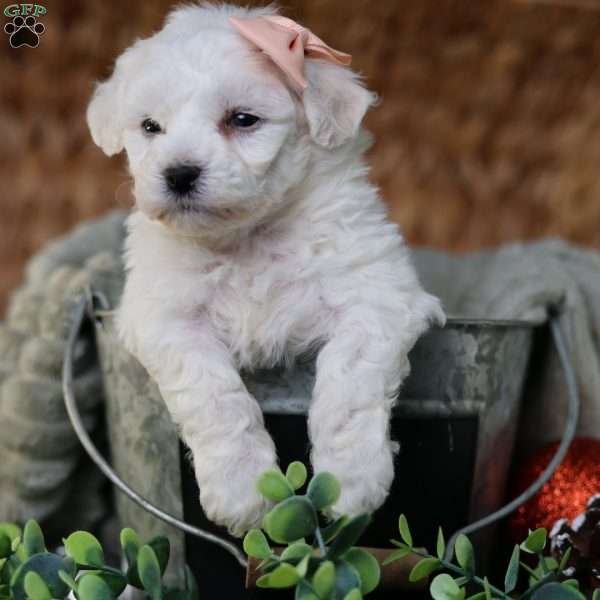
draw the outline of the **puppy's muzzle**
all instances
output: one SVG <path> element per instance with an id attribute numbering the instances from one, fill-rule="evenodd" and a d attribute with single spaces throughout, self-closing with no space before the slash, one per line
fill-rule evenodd
<path id="1" fill-rule="evenodd" d="M 202 171 L 201 167 L 186 165 L 179 165 L 164 169 L 163 175 L 168 189 L 172 192 L 178 195 L 184 195 L 188 194 L 194 190 L 198 179 Z"/>

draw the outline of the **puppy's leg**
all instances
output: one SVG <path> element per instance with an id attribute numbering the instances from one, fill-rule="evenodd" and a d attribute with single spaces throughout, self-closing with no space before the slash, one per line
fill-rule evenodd
<path id="1" fill-rule="evenodd" d="M 391 409 L 402 379 L 409 371 L 407 353 L 416 338 L 417 324 L 405 321 L 405 332 L 400 331 L 398 321 L 405 320 L 367 306 L 355 306 L 339 317 L 327 342 L 318 356 L 316 380 L 309 417 L 309 429 L 313 446 L 312 461 L 315 471 L 326 470 L 336 475 L 342 484 L 342 496 L 333 511 L 352 515 L 376 510 L 384 501 L 394 477 L 393 456 L 397 445 L 391 441 L 389 424 Z M 426 320 L 421 318 L 420 331 L 424 329 Z"/>
<path id="2" fill-rule="evenodd" d="M 276 464 L 276 454 L 274 445 L 264 426 L 261 410 L 252 396 L 248 393 L 227 349 L 209 330 L 194 322 L 184 323 L 163 322 L 161 330 L 155 337 L 149 330 L 153 325 L 146 324 L 144 335 L 146 342 L 153 341 L 142 354 L 142 361 L 157 382 L 170 412 L 193 456 L 195 471 L 200 490 L 200 501 L 207 516 L 216 523 L 227 526 L 231 533 L 239 536 L 250 528 L 259 525 L 269 505 L 256 491 L 256 480 L 259 474 Z"/>

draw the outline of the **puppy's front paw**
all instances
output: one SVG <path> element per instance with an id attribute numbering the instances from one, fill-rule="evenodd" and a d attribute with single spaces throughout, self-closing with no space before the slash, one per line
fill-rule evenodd
<path id="1" fill-rule="evenodd" d="M 200 490 L 200 501 L 207 518 L 219 525 L 225 526 L 233 536 L 240 537 L 251 528 L 260 527 L 264 516 L 273 505 L 257 492 L 257 479 L 265 470 L 276 466 L 276 457 L 271 443 L 254 454 L 248 451 L 239 457 L 230 456 L 214 457 L 195 453 L 196 475 Z"/>
<path id="2" fill-rule="evenodd" d="M 341 485 L 341 497 L 333 507 L 332 512 L 336 515 L 346 514 L 351 516 L 355 516 L 362 513 L 372 513 L 383 504 L 387 496 L 394 477 L 393 457 L 395 448 L 394 443 L 389 443 L 375 455 L 367 445 L 342 452 L 331 452 L 331 448 L 321 451 L 314 449 L 312 456 L 312 462 L 315 472 L 328 471 L 334 474 L 338 479 Z"/>
<path id="3" fill-rule="evenodd" d="M 246 477 L 238 476 L 234 480 L 214 482 L 208 482 L 202 486 L 200 494 L 200 502 L 207 517 L 212 521 L 227 528 L 230 534 L 236 537 L 242 537 L 249 529 L 260 527 L 263 517 L 273 505 L 256 492 L 256 477 Z"/>

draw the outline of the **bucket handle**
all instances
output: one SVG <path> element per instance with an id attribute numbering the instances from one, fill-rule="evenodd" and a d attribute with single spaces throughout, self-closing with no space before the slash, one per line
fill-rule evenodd
<path id="1" fill-rule="evenodd" d="M 498 510 L 456 531 L 450 538 L 446 548 L 445 559 L 451 562 L 456 541 L 461 534 L 467 535 L 484 528 L 508 516 L 533 497 L 552 477 L 564 459 L 572 442 L 575 437 L 580 413 L 580 400 L 577 381 L 569 355 L 566 339 L 559 323 L 560 309 L 556 307 L 550 307 L 548 312 L 550 328 L 565 380 L 568 398 L 568 408 L 567 419 L 562 439 L 559 446 L 548 465 L 535 481 L 523 492 L 513 500 Z"/>
<path id="2" fill-rule="evenodd" d="M 98 302 L 103 309 L 108 309 L 108 302 L 101 293 L 87 289 L 85 295 L 79 300 L 74 309 L 67 340 L 62 373 L 64 400 L 67 413 L 77 437 L 92 460 L 109 480 L 126 495 L 145 510 L 167 523 L 185 532 L 220 546 L 230 553 L 244 569 L 248 569 L 248 561 L 236 545 L 221 537 L 191 525 L 164 511 L 140 495 L 121 479 L 105 460 L 92 441 L 83 424 L 76 402 L 73 381 L 73 361 L 75 346 L 86 316 L 94 320 L 94 301 Z M 549 313 L 549 323 L 565 379 L 568 396 L 568 416 L 563 436 L 559 447 L 543 473 L 519 496 L 497 511 L 455 532 L 447 544 L 446 559 L 451 560 L 458 535 L 472 533 L 488 526 L 507 516 L 535 495 L 552 476 L 563 460 L 575 436 L 580 412 L 580 401 L 577 382 L 569 356 L 566 339 L 558 321 L 559 311 L 553 308 Z"/>
<path id="3" fill-rule="evenodd" d="M 68 335 L 62 370 L 62 377 L 64 400 L 69 419 L 78 438 L 89 456 L 106 477 L 119 489 L 134 502 L 148 512 L 165 522 L 185 532 L 220 546 L 230 553 L 245 570 L 249 564 L 244 555 L 236 545 L 225 539 L 200 528 L 193 526 L 166 512 L 147 500 L 130 487 L 111 467 L 106 461 L 92 441 L 83 423 L 78 409 L 74 391 L 73 378 L 73 362 L 75 347 L 86 316 L 93 319 L 94 301 L 98 302 L 103 308 L 108 308 L 108 303 L 102 294 L 92 291 L 88 288 L 85 294 L 77 303 L 74 309 Z"/>

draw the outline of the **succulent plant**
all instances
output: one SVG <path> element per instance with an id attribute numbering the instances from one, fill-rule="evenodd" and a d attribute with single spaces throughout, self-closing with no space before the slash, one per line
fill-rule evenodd
<path id="1" fill-rule="evenodd" d="M 354 546 L 371 519 L 365 514 L 353 518 L 341 517 L 326 524 L 326 514 L 337 501 L 341 492 L 340 484 L 331 473 L 323 472 L 316 474 L 307 485 L 305 494 L 296 493 L 306 484 L 307 469 L 301 462 L 292 462 L 284 474 L 276 469 L 269 470 L 260 477 L 257 486 L 259 493 L 278 504 L 264 517 L 262 530 L 253 528 L 244 538 L 244 549 L 248 555 L 262 561 L 260 568 L 263 574 L 256 581 L 257 587 L 270 588 L 286 588 L 295 587 L 296 600 L 359 600 L 378 586 L 380 575 L 379 563 L 368 551 Z M 276 543 L 287 546 L 278 554 L 271 546 L 266 536 Z"/>
<path id="2" fill-rule="evenodd" d="M 474 548 L 467 536 L 459 535 L 454 544 L 453 553 L 456 563 L 447 559 L 446 545 L 443 533 L 439 528 L 435 557 L 422 549 L 414 546 L 407 519 L 403 514 L 399 519 L 400 540 L 390 540 L 398 549 L 389 556 L 383 564 L 388 564 L 410 554 L 418 555 L 422 558 L 413 568 L 409 576 L 410 581 L 416 582 L 439 571 L 445 571 L 436 575 L 430 583 L 430 596 L 435 600 L 583 600 L 587 597 L 579 590 L 578 580 L 564 578 L 563 573 L 569 552 L 561 563 L 543 554 L 547 544 L 547 533 L 545 529 L 532 530 L 524 542 L 514 547 L 505 576 L 503 590 L 489 583 L 486 577 L 482 578 L 476 575 Z M 529 574 L 528 588 L 518 595 L 515 591 L 519 582 L 521 569 Z M 538 565 L 534 570 L 520 560 L 522 552 L 537 557 Z M 467 586 L 480 588 L 482 590 L 467 597 Z M 600 590 L 593 593 L 592 600 L 600 600 Z"/>
<path id="3" fill-rule="evenodd" d="M 186 570 L 185 590 L 167 589 L 161 581 L 168 563 L 170 547 L 168 539 L 160 535 L 143 544 L 133 529 L 123 529 L 120 538 L 128 569 L 124 572 L 105 563 L 103 548 L 98 540 L 90 533 L 83 531 L 76 531 L 63 540 L 65 555 L 47 551 L 42 531 L 36 521 L 30 519 L 22 530 L 14 524 L 0 522 L 0 600 L 64 600 L 72 591 L 77 600 L 113 600 L 121 595 L 128 585 L 138 588 L 153 600 L 198 600 L 196 581 L 190 571 Z"/>
<path id="4" fill-rule="evenodd" d="M 301 462 L 293 462 L 284 473 L 277 469 L 271 469 L 262 474 L 257 483 L 259 492 L 276 504 L 263 520 L 262 529 L 252 529 L 244 538 L 243 546 L 248 555 L 260 561 L 257 587 L 278 589 L 295 588 L 295 600 L 359 600 L 378 586 L 380 579 L 380 565 L 372 553 L 355 545 L 370 522 L 369 515 L 330 517 L 331 509 L 340 497 L 340 484 L 331 473 L 319 472 L 307 484 L 307 469 Z M 0 523 L 0 600 L 62 600 L 72 593 L 77 600 L 115 600 L 130 586 L 139 589 L 151 600 L 198 600 L 197 585 L 191 572 L 187 568 L 184 589 L 168 589 L 162 581 L 169 560 L 170 546 L 167 537 L 160 536 L 143 543 L 134 530 L 126 528 L 121 531 L 120 541 L 127 568 L 122 570 L 106 564 L 102 545 L 90 532 L 76 531 L 64 539 L 64 554 L 48 552 L 43 533 L 36 521 L 30 519 L 23 529 L 12 523 Z M 449 560 L 443 532 L 439 529 L 435 556 L 415 545 L 406 516 L 400 515 L 398 526 L 401 540 L 391 540 L 396 549 L 389 554 L 383 566 L 412 554 L 420 558 L 408 577 L 415 582 L 434 575 L 430 585 L 430 595 L 435 600 L 586 600 L 577 580 L 567 578 L 572 551 L 563 538 L 558 558 L 545 556 L 548 535 L 545 529 L 530 531 L 526 540 L 514 548 L 506 573 L 502 589 L 477 575 L 474 547 L 465 535 L 458 536 Z M 537 566 L 533 568 L 520 560 L 523 552 L 537 559 Z M 528 574 L 527 589 L 517 594 L 522 574 Z M 591 600 L 600 600 L 600 588 L 592 593 Z M 274 549 L 268 539 L 284 547 Z M 481 589 L 468 596 L 467 588 Z M 298 492 L 306 486 L 305 494 Z"/>
<path id="5" fill-rule="evenodd" d="M 371 519 L 367 514 L 352 518 L 343 515 L 325 525 L 325 516 L 341 494 L 340 484 L 332 474 L 324 472 L 316 474 L 309 483 L 304 496 L 296 493 L 306 482 L 306 468 L 298 462 L 290 464 L 285 474 L 275 468 L 265 472 L 258 481 L 258 491 L 276 504 L 264 519 L 262 529 L 250 530 L 244 541 L 244 548 L 248 555 L 262 561 L 259 567 L 263 574 L 256 582 L 258 587 L 275 588 L 295 588 L 296 600 L 358 600 L 377 587 L 380 579 L 380 567 L 374 556 L 364 549 L 354 547 Z M 435 556 L 414 545 L 407 518 L 401 514 L 398 524 L 400 539 L 391 541 L 397 547 L 384 562 L 384 566 L 411 554 L 421 558 L 410 571 L 409 581 L 416 582 L 434 575 L 429 588 L 433 600 L 586 600 L 576 580 L 565 578 L 563 570 L 569 558 L 568 551 L 561 563 L 543 554 L 547 544 L 547 532 L 543 529 L 531 530 L 525 542 L 514 547 L 501 590 L 476 574 L 475 549 L 466 535 L 459 535 L 454 544 L 452 558 L 448 561 L 446 544 L 442 530 L 438 532 Z M 529 575 L 527 589 L 520 594 L 516 592 L 522 571 Z M 521 560 L 522 552 L 536 557 L 538 564 L 534 570 Z M 277 551 L 270 546 L 267 536 L 276 543 L 287 545 Z M 591 600 L 600 600 L 600 590 L 596 590 Z M 482 591 L 471 591 L 468 597 L 467 588 L 478 588 Z"/>

